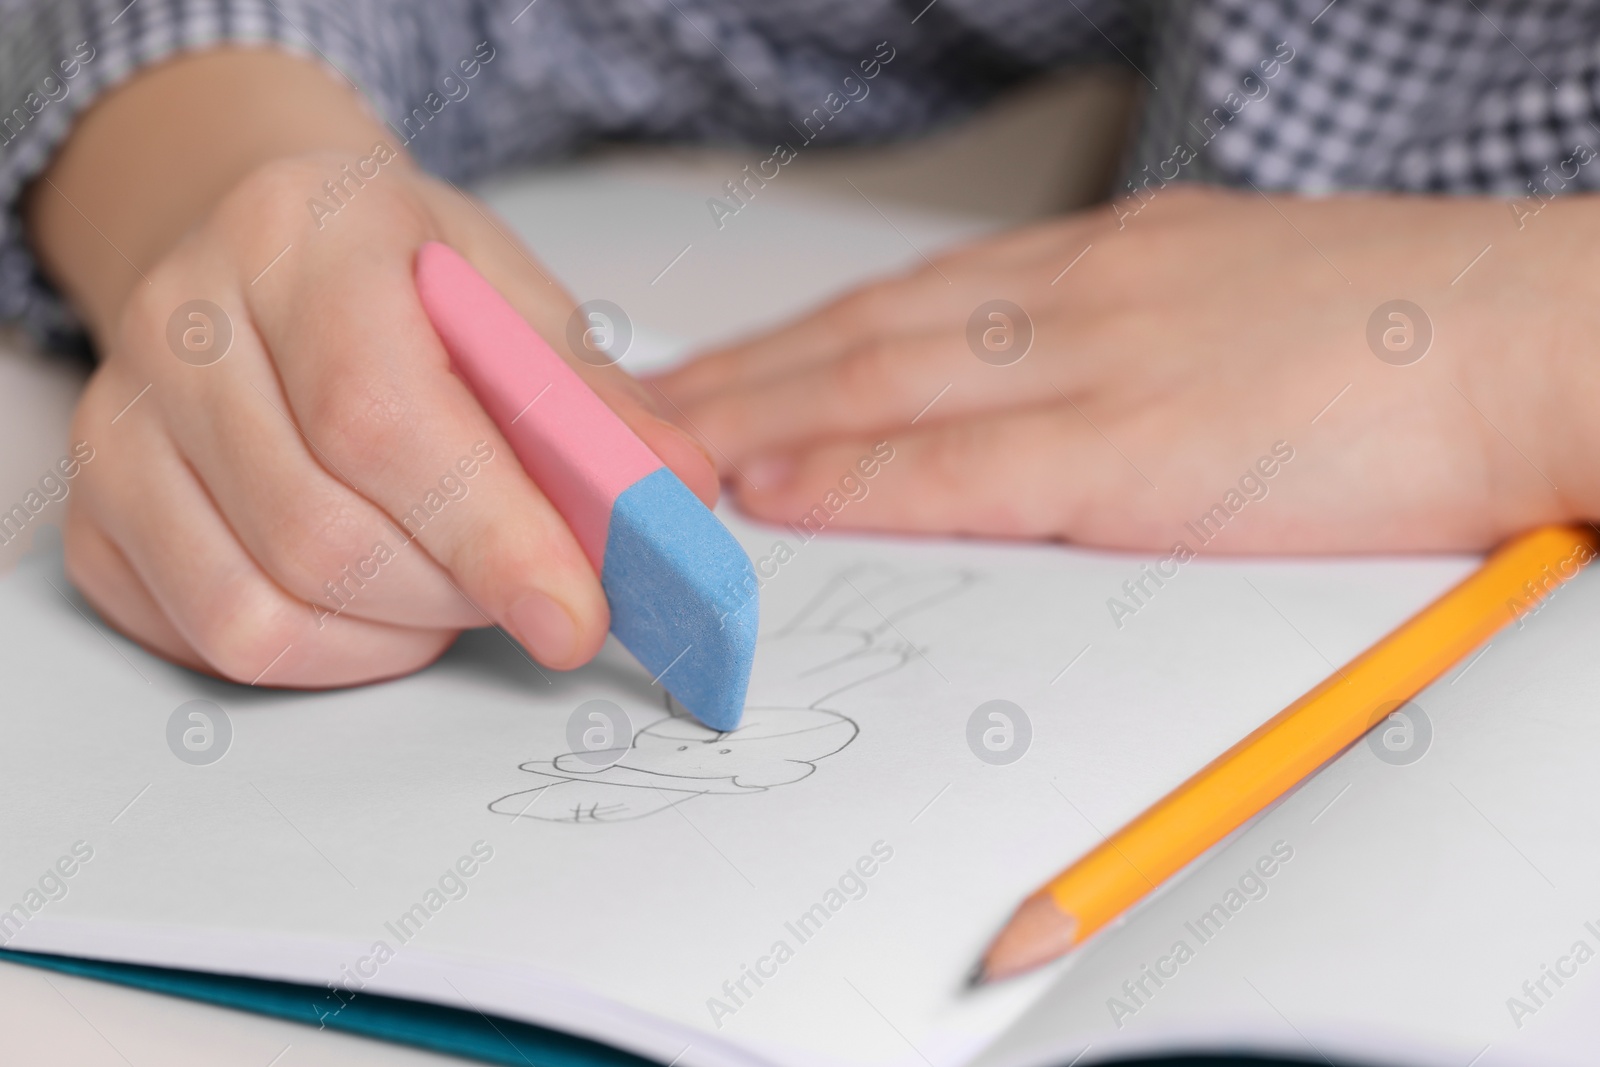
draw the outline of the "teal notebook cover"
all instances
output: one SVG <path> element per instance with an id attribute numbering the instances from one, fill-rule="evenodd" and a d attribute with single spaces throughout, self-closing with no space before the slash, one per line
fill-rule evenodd
<path id="1" fill-rule="evenodd" d="M 594 1041 L 518 1021 L 428 1003 L 371 994 L 358 994 L 338 1002 L 327 988 L 276 981 L 0 949 L 0 960 L 111 982 L 320 1027 L 405 1044 L 489 1063 L 525 1067 L 660 1067 L 653 1061 Z"/>
<path id="2" fill-rule="evenodd" d="M 659 1063 L 604 1044 L 527 1023 L 434 1004 L 371 994 L 357 994 L 341 1004 L 332 1003 L 327 988 L 268 980 L 0 949 L 1 960 L 120 984 L 380 1040 L 401 1043 L 486 1063 L 519 1067 L 660 1067 Z M 1124 1067 L 1306 1067 L 1316 1061 L 1225 1054 L 1166 1057 L 1115 1061 Z"/>

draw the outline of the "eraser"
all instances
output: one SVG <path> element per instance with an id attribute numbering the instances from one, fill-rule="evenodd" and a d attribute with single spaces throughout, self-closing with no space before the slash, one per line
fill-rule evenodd
<path id="1" fill-rule="evenodd" d="M 749 558 L 724 525 L 466 260 L 446 245 L 431 241 L 418 251 L 415 273 L 420 301 L 451 358 L 452 365 L 505 436 L 526 471 L 567 522 L 599 576 L 611 610 L 611 631 L 665 689 L 699 720 L 714 730 L 730 731 L 739 725 L 750 676 L 758 624 L 757 584 Z"/>

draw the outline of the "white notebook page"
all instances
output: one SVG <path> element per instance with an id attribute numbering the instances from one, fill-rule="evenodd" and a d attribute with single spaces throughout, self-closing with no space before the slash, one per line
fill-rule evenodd
<path id="1" fill-rule="evenodd" d="M 5 669 L 0 776 L 10 842 L 0 861 L 0 904 L 43 900 L 11 934 L 9 945 L 403 994 L 589 1033 L 670 1063 L 958 1064 L 993 1038 L 1045 988 L 1050 973 L 972 996 L 961 985 L 978 952 L 1024 894 L 1465 574 L 1471 560 L 1190 562 L 1119 629 L 1106 603 L 1146 560 L 1051 546 L 826 536 L 813 540 L 728 518 L 755 559 L 790 549 L 762 592 L 762 635 L 744 728 L 720 738 L 671 713 L 661 689 L 619 648 L 571 675 L 539 671 L 498 631 L 476 632 L 416 677 L 327 694 L 275 692 L 217 683 L 159 661 L 109 631 L 70 591 L 53 552 L 38 553 L 0 584 L 0 647 Z M 624 707 L 636 734 L 613 766 L 595 767 L 574 754 L 568 720 L 594 698 Z M 182 761 L 168 742 L 169 719 L 194 698 L 222 707 L 232 733 L 224 757 L 205 766 Z M 1032 729 L 1025 755 L 1008 765 L 984 761 L 968 739 L 974 709 L 997 699 L 1022 708 Z M 80 842 L 93 854 L 42 894 L 27 895 Z"/>

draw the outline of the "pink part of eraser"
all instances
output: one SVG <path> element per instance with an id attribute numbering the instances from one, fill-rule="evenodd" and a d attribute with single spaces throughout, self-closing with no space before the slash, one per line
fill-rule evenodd
<path id="1" fill-rule="evenodd" d="M 418 294 L 458 373 L 465 379 L 537 485 L 566 520 L 598 574 L 603 568 L 613 504 L 624 490 L 665 465 L 487 281 L 451 247 L 431 241 L 419 249 L 415 273 Z"/>

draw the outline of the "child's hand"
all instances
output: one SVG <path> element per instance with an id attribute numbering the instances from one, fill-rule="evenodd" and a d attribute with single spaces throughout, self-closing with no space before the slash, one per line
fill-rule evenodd
<path id="1" fill-rule="evenodd" d="M 1131 218 L 1104 208 L 961 249 L 909 275 L 868 286 L 782 330 L 704 357 L 657 383 L 733 468 L 739 503 L 768 520 L 814 519 L 842 527 L 1040 537 L 1166 551 L 1179 541 L 1220 552 L 1477 549 L 1531 524 L 1600 515 L 1590 342 L 1600 319 L 1593 296 L 1595 209 L 1586 198 L 1557 203 L 1520 231 L 1503 201 L 1360 197 L 1320 200 L 1187 190 L 1171 185 Z M 1012 301 L 1032 320 L 1032 348 L 1015 363 L 1003 343 L 1024 324 L 972 316 L 994 298 Z M 895 452 L 870 481 L 851 475 L 883 438 Z M 1425 322 L 1375 314 L 1396 298 L 1421 306 Z M 1420 360 L 1418 344 L 1431 323 L 1432 345 Z M 1212 516 L 1201 537 L 1184 525 Z M 981 349 L 988 328 L 1001 352 Z"/>
<path id="2" fill-rule="evenodd" d="M 418 302 L 412 276 L 415 249 L 428 239 L 449 243 L 475 264 L 558 350 L 564 350 L 572 301 L 475 202 L 416 171 L 377 129 L 367 150 L 296 154 L 252 169 L 176 242 L 142 267 L 116 314 L 96 324 L 103 356 L 76 413 L 72 434 L 95 449 L 73 487 L 65 530 L 68 570 L 80 590 L 117 628 L 174 660 L 244 682 L 301 687 L 353 683 L 405 673 L 433 660 L 462 628 L 501 623 L 543 663 L 565 669 L 589 659 L 604 639 L 609 617 L 599 582 L 574 538 L 458 377 Z M 618 370 L 577 368 L 692 488 L 709 501 L 717 491 L 711 465 L 691 439 L 650 413 L 639 388 Z M 222 315 L 190 304 L 208 300 Z M 342 187 L 336 203 L 324 183 Z"/>

